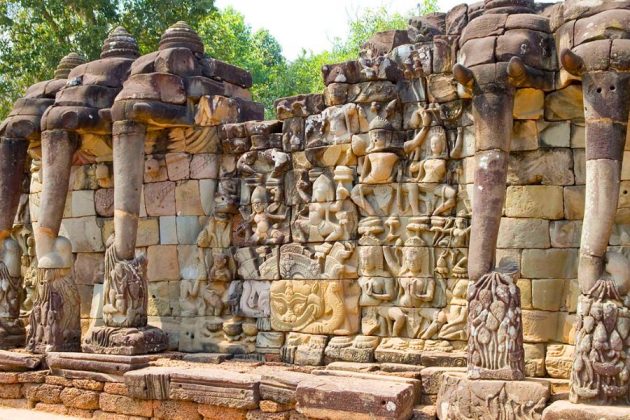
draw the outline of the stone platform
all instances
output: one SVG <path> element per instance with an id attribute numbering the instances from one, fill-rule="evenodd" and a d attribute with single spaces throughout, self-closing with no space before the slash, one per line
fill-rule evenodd
<path id="1" fill-rule="evenodd" d="M 540 379 L 509 383 L 501 381 L 468 381 L 461 367 L 428 367 L 389 363 L 367 363 L 335 362 L 325 366 L 298 366 L 281 363 L 246 360 L 222 354 L 188 354 L 173 352 L 144 356 L 129 356 L 74 353 L 49 353 L 46 360 L 36 357 L 22 366 L 30 372 L 8 372 L 5 368 L 0 375 L 0 405 L 87 417 L 106 419 L 130 416 L 177 419 L 326 419 L 436 419 L 436 413 L 445 418 L 457 418 L 454 410 L 465 408 L 464 402 L 478 409 L 476 395 L 495 395 L 493 408 L 500 407 L 505 410 L 534 407 L 539 416 L 547 400 L 566 398 L 567 381 Z M 24 360 L 28 355 L 18 352 L 0 352 L 0 360 Z M 462 389 L 474 389 L 462 397 L 455 394 Z"/>

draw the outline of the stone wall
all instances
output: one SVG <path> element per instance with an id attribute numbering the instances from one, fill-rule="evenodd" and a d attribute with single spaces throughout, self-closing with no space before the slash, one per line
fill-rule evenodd
<path id="1" fill-rule="evenodd" d="M 463 366 L 466 337 L 467 258 L 475 143 L 470 98 L 453 79 L 452 68 L 457 59 L 457 41 L 463 27 L 478 10 L 457 7 L 446 15 L 441 33 L 432 36 L 396 31 L 379 34 L 366 45 L 358 60 L 323 67 L 324 93 L 278 100 L 276 121 L 236 123 L 233 102 L 222 96 L 204 96 L 195 128 L 164 130 L 164 136 L 147 142 L 143 194 L 137 251 L 148 256 L 149 323 L 168 331 L 171 349 L 192 352 L 244 353 L 303 365 L 339 361 L 420 363 L 435 353 Z M 571 84 L 555 72 L 555 88 L 547 92 L 529 88 L 517 89 L 513 111 L 514 125 L 507 194 L 498 242 L 497 259 L 510 258 L 519 268 L 527 373 L 531 376 L 567 377 L 571 362 L 577 294 L 577 261 L 584 202 L 584 125 L 580 84 Z M 113 229 L 113 185 L 110 148 L 99 142 L 96 161 L 75 159 L 61 233 L 71 240 L 75 254 L 74 273 L 81 295 L 82 332 L 101 322 L 104 246 Z M 630 171 L 625 159 L 616 228 L 609 245 L 627 254 L 628 236 L 627 214 Z M 29 199 L 32 222 L 38 221 L 39 177 L 35 161 Z M 417 25 L 427 28 L 433 16 Z M 83 150 L 95 149 L 84 139 Z M 247 100 L 247 92 L 234 92 Z"/>

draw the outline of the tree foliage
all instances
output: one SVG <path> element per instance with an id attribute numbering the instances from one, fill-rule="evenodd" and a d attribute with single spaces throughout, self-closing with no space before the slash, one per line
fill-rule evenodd
<path id="1" fill-rule="evenodd" d="M 51 78 L 60 58 L 71 52 L 77 52 L 89 60 L 98 59 L 104 38 L 115 26 L 122 25 L 135 36 L 143 53 L 155 50 L 161 34 L 168 26 L 179 20 L 184 20 L 194 26 L 214 10 L 214 0 L 0 0 L 0 117 L 4 118 L 15 100 L 33 83 Z"/>
<path id="2" fill-rule="evenodd" d="M 252 91 L 254 99 L 265 104 L 268 119 L 274 116 L 272 105 L 276 98 L 304 93 L 320 92 L 323 88 L 321 67 L 325 64 L 356 59 L 363 43 L 376 32 L 391 29 L 405 29 L 410 16 L 435 11 L 437 0 L 422 0 L 418 7 L 406 14 L 392 13 L 385 8 L 365 9 L 348 16 L 348 36 L 341 38 L 334 38 L 328 51 L 317 53 L 303 50 L 295 60 L 289 62 L 283 55 L 280 45 L 267 29 L 253 30 L 242 14 L 229 7 L 217 11 L 212 0 L 0 0 L 0 118 L 4 118 L 15 100 L 34 82 L 51 78 L 59 59 L 70 52 L 77 52 L 89 60 L 98 59 L 103 41 L 110 30 L 122 24 L 138 41 L 142 54 L 156 49 L 160 36 L 167 27 L 179 20 L 184 20 L 197 30 L 203 41 L 208 55 L 246 69 L 252 73 L 254 84 Z"/>

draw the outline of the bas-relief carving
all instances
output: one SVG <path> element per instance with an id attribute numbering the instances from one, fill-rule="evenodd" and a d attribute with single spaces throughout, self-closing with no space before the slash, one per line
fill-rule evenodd
<path id="1" fill-rule="evenodd" d="M 17 241 L 11 238 L 7 238 L 1 243 L 2 247 L 0 255 L 0 347 L 7 348 L 20 347 L 24 345 L 25 339 L 25 330 L 23 322 L 20 318 L 20 304 L 23 298 L 22 280 L 21 273 L 21 251 Z"/>
<path id="2" fill-rule="evenodd" d="M 359 326 L 359 288 L 355 281 L 351 280 L 278 280 L 271 283 L 271 325 L 274 330 L 281 331 L 293 331 L 305 333 L 318 334 L 349 335 L 358 332 Z"/>

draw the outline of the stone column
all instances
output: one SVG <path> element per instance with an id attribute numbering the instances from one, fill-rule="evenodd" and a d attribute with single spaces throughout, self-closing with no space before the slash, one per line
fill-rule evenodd
<path id="1" fill-rule="evenodd" d="M 43 189 L 41 200 L 39 223 L 35 230 L 36 250 L 38 266 L 33 307 L 30 317 L 27 347 L 30 351 L 39 353 L 51 351 L 77 351 L 80 346 L 80 299 L 72 272 L 73 261 L 71 243 L 65 238 L 58 236 L 68 190 L 71 164 L 77 142 L 74 135 L 63 130 L 52 130 L 42 133 L 42 171 Z"/>
<path id="2" fill-rule="evenodd" d="M 142 255 L 135 258 L 135 247 L 144 171 L 144 145 L 146 125 L 130 121 L 116 121 L 113 126 L 113 147 L 115 188 L 114 203 L 114 219 L 115 235 L 108 239 L 105 260 L 105 273 L 103 293 L 103 319 L 105 326 L 92 328 L 82 345 L 83 351 L 93 353 L 131 355 L 151 353 L 166 350 L 168 341 L 167 336 L 161 329 L 147 325 L 148 286 L 146 276 L 147 259 Z"/>

